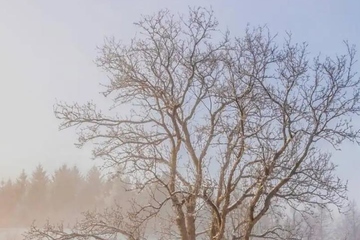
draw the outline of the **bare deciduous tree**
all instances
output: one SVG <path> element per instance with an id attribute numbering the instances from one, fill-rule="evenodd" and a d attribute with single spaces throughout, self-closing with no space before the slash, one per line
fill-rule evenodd
<path id="1" fill-rule="evenodd" d="M 166 211 L 168 230 L 154 233 L 169 239 L 233 239 L 268 238 L 277 239 L 285 229 L 280 227 L 265 229 L 260 233 L 254 233 L 254 227 L 269 214 L 270 208 L 279 214 L 286 209 L 292 208 L 307 212 L 311 207 L 333 205 L 340 206 L 345 198 L 346 185 L 334 175 L 335 166 L 331 161 L 331 155 L 323 146 L 338 149 L 344 140 L 359 143 L 359 130 L 352 125 L 351 118 L 360 113 L 359 96 L 360 82 L 353 70 L 355 59 L 355 47 L 346 44 L 347 53 L 333 58 L 320 56 L 310 59 L 306 44 L 292 44 L 290 33 L 281 44 L 277 44 L 277 36 L 271 36 L 266 27 L 247 29 L 242 37 L 233 37 L 227 32 L 220 32 L 212 11 L 205 9 L 190 9 L 188 15 L 178 17 L 165 10 L 151 16 L 144 16 L 137 24 L 140 33 L 128 44 L 124 45 L 109 39 L 101 49 L 98 65 L 106 71 L 110 80 L 105 86 L 104 95 L 113 99 L 113 105 L 108 114 L 103 113 L 93 102 L 72 105 L 60 102 L 55 107 L 56 117 L 62 120 L 61 129 L 76 127 L 79 137 L 79 147 L 90 142 L 94 144 L 94 157 L 103 159 L 106 166 L 121 166 L 124 175 L 131 179 L 132 187 L 140 191 L 149 191 L 148 203 L 134 204 L 128 215 L 133 229 L 144 229 L 148 220 L 162 216 L 163 205 L 171 204 L 171 211 Z M 157 186 L 150 191 L 148 185 Z M 130 106 L 132 111 L 123 111 Z"/>
<path id="2" fill-rule="evenodd" d="M 360 239 L 360 216 L 358 208 L 355 201 L 353 200 L 349 202 L 349 204 L 343 209 L 345 209 L 345 213 L 343 215 L 339 216 L 339 218 L 337 222 L 337 227 L 334 232 L 334 235 L 336 239 L 352 240 Z"/>
<path id="3" fill-rule="evenodd" d="M 69 239 L 95 239 L 99 240 L 112 239 L 118 239 L 119 235 L 125 237 L 130 240 L 136 240 L 143 239 L 142 234 L 143 232 L 133 228 L 125 223 L 121 207 L 117 205 L 117 207 L 105 209 L 102 213 L 95 211 L 88 211 L 84 213 L 84 217 L 81 221 L 77 222 L 75 226 L 71 228 L 68 227 L 62 223 L 61 224 L 53 225 L 48 222 L 43 228 L 38 228 L 34 224 L 26 234 L 25 232 L 26 239 L 49 239 L 47 240 L 56 239 L 62 240 Z"/>

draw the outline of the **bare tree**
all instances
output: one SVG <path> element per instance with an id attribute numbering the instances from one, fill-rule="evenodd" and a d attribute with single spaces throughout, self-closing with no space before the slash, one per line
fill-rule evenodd
<path id="1" fill-rule="evenodd" d="M 332 232 L 332 229 L 334 229 L 334 220 L 332 214 L 329 210 L 321 206 L 316 209 L 315 210 L 313 214 L 308 214 L 305 217 L 304 221 L 308 227 L 307 226 L 307 231 L 303 231 L 305 232 L 305 237 L 304 239 L 314 240 L 318 240 L 333 239 L 334 232 Z M 342 239 L 341 237 L 339 238 L 335 238 L 338 239 Z"/>
<path id="2" fill-rule="evenodd" d="M 143 229 L 149 220 L 162 216 L 163 205 L 171 204 L 171 211 L 166 211 L 167 221 L 172 226 L 155 233 L 169 239 L 233 239 L 268 238 L 277 239 L 283 228 L 264 229 L 259 233 L 254 232 L 255 226 L 271 212 L 279 214 L 286 208 L 302 209 L 305 213 L 314 207 L 332 204 L 339 207 L 346 197 L 346 185 L 334 175 L 335 166 L 331 161 L 328 146 L 338 149 L 344 140 L 359 143 L 359 129 L 355 129 L 351 122 L 352 117 L 360 114 L 359 95 L 359 80 L 353 70 L 355 59 L 355 48 L 345 43 L 347 53 L 334 58 L 318 56 L 310 60 L 306 44 L 292 44 L 290 33 L 281 43 L 264 27 L 247 29 L 243 37 L 233 37 L 227 32 L 221 32 L 212 11 L 200 8 L 190 9 L 188 15 L 178 16 L 166 11 L 143 17 L 136 25 L 140 32 L 130 43 L 124 45 L 114 40 L 107 40 L 97 61 L 98 65 L 105 70 L 110 80 L 105 86 L 104 95 L 113 99 L 113 104 L 108 113 L 104 113 L 92 102 L 83 105 L 59 102 L 55 108 L 56 117 L 62 121 L 60 128 L 64 129 L 76 127 L 80 147 L 90 142 L 94 144 L 94 157 L 103 159 L 106 167 L 121 167 L 124 175 L 131 179 L 131 187 L 139 191 L 148 191 L 148 203 L 133 204 L 131 219 L 131 229 Z M 148 185 L 157 186 L 150 191 Z M 159 198 L 154 192 L 162 192 Z M 123 110 L 130 107 L 130 111 Z"/>
<path id="3" fill-rule="evenodd" d="M 60 240 L 71 239 L 95 239 L 99 240 L 112 239 L 118 239 L 119 236 L 124 237 L 130 240 L 138 240 L 142 239 L 142 231 L 132 228 L 132 226 L 128 225 L 124 222 L 124 215 L 120 206 L 105 209 L 102 213 L 95 211 L 88 211 L 84 213 L 84 218 L 80 221 L 76 223 L 76 225 L 70 228 L 62 223 L 61 224 L 53 225 L 48 222 L 43 228 L 39 228 L 34 225 L 25 233 L 25 239 L 44 239 L 51 240 L 56 239 Z"/>
<path id="4" fill-rule="evenodd" d="M 360 238 L 360 215 L 355 201 L 353 200 L 349 202 L 345 209 L 344 207 L 345 212 L 341 215 L 340 215 L 337 222 L 337 227 L 334 236 L 338 239 L 355 240 Z"/>

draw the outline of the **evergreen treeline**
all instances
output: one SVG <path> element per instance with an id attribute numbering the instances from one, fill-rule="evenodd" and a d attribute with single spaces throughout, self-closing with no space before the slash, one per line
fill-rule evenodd
<path id="1" fill-rule="evenodd" d="M 81 212 L 100 206 L 103 206 L 111 190 L 112 182 L 108 180 L 103 179 L 99 170 L 95 167 L 91 168 L 86 174 L 81 174 L 77 167 L 70 168 L 66 165 L 61 166 L 50 176 L 41 165 L 38 165 L 34 171 L 30 174 L 24 171 L 15 179 L 2 180 L 0 184 L 0 228 L 7 227 L 25 227 L 30 225 L 35 219 L 37 223 L 41 223 L 47 220 L 54 221 L 60 221 L 65 220 L 69 222 L 75 221 Z"/>
<path id="2" fill-rule="evenodd" d="M 73 225 L 77 220 L 82 219 L 81 213 L 88 210 L 96 209 L 101 211 L 101 209 L 117 202 L 124 206 L 128 204 L 128 200 L 134 197 L 145 202 L 149 200 L 145 198 L 147 197 L 135 192 L 124 191 L 124 184 L 117 178 L 103 178 L 101 172 L 95 167 L 91 168 L 87 173 L 82 174 L 77 167 L 70 167 L 64 165 L 54 171 L 52 175 L 48 174 L 42 166 L 39 164 L 31 174 L 22 171 L 17 178 L 0 182 L 0 228 L 28 228 L 36 219 L 36 224 L 41 226 L 44 222 L 48 220 L 53 223 L 59 223 L 63 222 L 69 226 Z M 356 240 L 360 239 L 360 213 L 354 202 L 350 202 L 349 208 L 344 209 L 345 214 L 331 217 L 327 212 L 320 208 L 315 210 L 312 215 L 308 215 L 298 212 L 293 215 L 290 211 L 288 216 L 284 219 L 280 219 L 276 216 L 271 214 L 260 222 L 257 227 L 259 231 L 275 221 L 285 222 L 284 224 L 289 230 L 296 231 L 300 239 L 320 240 L 327 239 L 345 239 Z M 126 183 L 129 180 L 123 179 Z"/>

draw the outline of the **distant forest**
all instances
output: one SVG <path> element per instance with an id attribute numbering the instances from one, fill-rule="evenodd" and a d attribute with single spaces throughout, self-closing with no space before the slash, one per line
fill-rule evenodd
<path id="1" fill-rule="evenodd" d="M 86 174 L 82 174 L 77 167 L 70 167 L 64 165 L 54 171 L 52 175 L 48 174 L 46 170 L 39 164 L 32 173 L 28 173 L 23 170 L 19 176 L 15 179 L 2 180 L 0 184 L 0 228 L 26 227 L 32 224 L 36 220 L 36 224 L 41 224 L 48 220 L 56 222 L 63 221 L 70 224 L 75 221 L 79 217 L 81 213 L 87 210 L 106 206 L 124 192 L 123 188 L 115 186 L 114 181 L 109 178 L 103 178 L 98 168 L 94 167 L 89 170 Z"/>
<path id="2" fill-rule="evenodd" d="M 102 175 L 101 171 L 97 167 L 93 167 L 87 172 L 82 174 L 77 167 L 71 167 L 63 165 L 50 174 L 39 164 L 31 174 L 23 171 L 15 179 L 2 180 L 0 184 L 0 228 L 28 228 L 33 222 L 37 225 L 41 225 L 48 221 L 54 223 L 64 223 L 64 227 L 73 225 L 77 221 L 83 218 L 82 213 L 91 210 L 102 210 L 116 203 L 125 208 L 130 206 L 129 201 L 135 197 L 139 200 L 146 201 L 147 196 L 133 191 L 126 191 L 122 180 L 129 181 L 119 176 L 115 177 L 112 175 L 107 177 Z M 330 216 L 328 212 L 320 208 L 316 210 L 312 216 L 308 215 L 304 215 L 300 220 L 298 214 L 294 212 L 294 216 L 290 211 L 288 218 L 280 220 L 296 228 L 301 232 L 308 231 L 309 239 L 314 239 L 314 236 L 323 236 L 316 239 L 330 239 L 329 236 L 339 236 L 339 239 L 360 239 L 360 214 L 355 202 L 351 202 L 345 214 L 334 218 Z M 261 221 L 259 228 L 265 227 L 268 222 L 278 218 L 270 213 L 269 217 Z"/>

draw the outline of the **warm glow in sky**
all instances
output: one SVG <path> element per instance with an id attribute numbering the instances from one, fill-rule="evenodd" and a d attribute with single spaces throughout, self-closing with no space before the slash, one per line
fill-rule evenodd
<path id="1" fill-rule="evenodd" d="M 132 23 L 138 20 L 140 15 L 151 13 L 163 8 L 186 13 L 188 5 L 193 5 L 195 1 L 185 0 L 181 1 L 148 1 L 95 0 L 31 1 L 0 0 L 0 166 L 0 179 L 20 174 L 22 169 L 32 171 L 39 162 L 47 169 L 51 170 L 65 163 L 85 169 L 94 164 L 90 159 L 90 148 L 79 150 L 72 144 L 77 140 L 73 130 L 58 132 L 58 122 L 53 115 L 52 107 L 56 100 L 83 102 L 90 99 L 101 101 L 99 83 L 106 78 L 93 62 L 97 54 L 95 47 L 101 45 L 105 36 L 114 36 L 119 39 L 127 40 L 135 34 L 135 29 Z M 344 50 L 342 40 L 347 39 L 352 43 L 360 43 L 360 1 L 317 0 L 237 1 L 203 1 L 196 1 L 199 6 L 212 6 L 222 27 L 228 27 L 232 34 L 241 35 L 247 23 L 257 26 L 267 24 L 272 33 L 291 31 L 296 42 L 308 41 L 310 51 L 333 54 Z M 360 180 L 360 147 L 348 144 L 344 146 L 343 151 L 334 154 L 334 159 L 339 166 L 339 175 L 349 180 L 350 196 L 356 198 L 360 203 L 360 193 L 357 189 L 357 184 Z"/>

